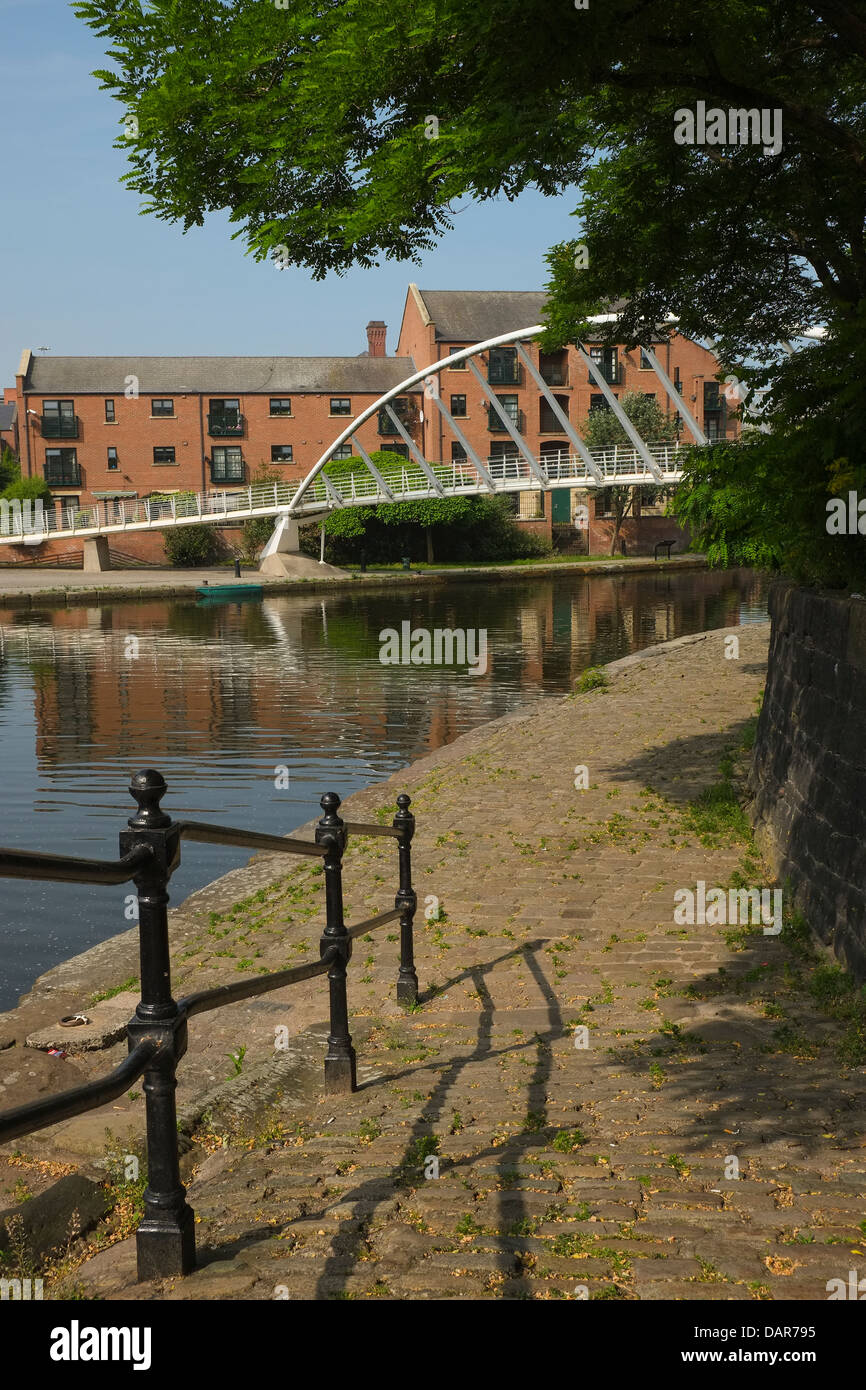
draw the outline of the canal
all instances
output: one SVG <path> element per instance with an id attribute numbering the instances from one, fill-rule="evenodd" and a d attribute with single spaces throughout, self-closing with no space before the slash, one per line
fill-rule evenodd
<path id="1" fill-rule="evenodd" d="M 330 788 L 345 797 L 474 728 L 544 694 L 567 693 L 581 671 L 650 645 L 704 629 L 766 620 L 766 580 L 744 570 L 584 577 L 569 575 L 335 593 L 278 595 L 257 603 L 197 607 L 193 599 L 128 602 L 40 611 L 0 610 L 0 844 L 57 853 L 117 857 L 119 831 L 134 807 L 126 791 L 130 771 L 155 766 L 170 784 L 165 806 L 173 814 L 283 834 L 317 814 L 319 795 Z M 45 969 L 131 926 L 124 914 L 125 887 L 91 888 L 0 879 L 0 1008 L 9 1008 Z M 381 664 L 379 634 L 408 620 L 414 629 L 486 630 L 487 670 L 481 675 L 462 667 Z M 171 886 L 173 903 L 249 858 L 245 851 L 191 844 Z"/>

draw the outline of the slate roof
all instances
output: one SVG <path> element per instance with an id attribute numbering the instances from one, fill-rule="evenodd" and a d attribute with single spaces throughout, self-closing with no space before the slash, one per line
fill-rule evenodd
<path id="1" fill-rule="evenodd" d="M 482 341 L 516 329 L 530 327 L 540 322 L 546 297 L 542 291 L 438 291 L 421 289 L 419 293 L 435 326 L 437 340 L 468 344 Z"/>
<path id="2" fill-rule="evenodd" d="M 45 395 L 92 393 L 123 396 L 126 376 L 137 375 L 140 393 L 170 396 L 198 392 L 229 397 L 248 393 L 287 394 L 310 392 L 337 395 L 360 394 L 380 395 L 398 385 L 416 370 L 411 357 L 71 357 L 39 355 L 32 358 L 26 389 Z"/>
<path id="3" fill-rule="evenodd" d="M 419 289 L 419 293 L 431 319 L 435 323 L 436 340 L 454 344 L 479 342 L 522 328 L 530 327 L 542 321 L 546 297 L 543 291 L 440 291 Z M 589 333 L 584 341 L 599 341 L 602 334 Z M 611 311 L 623 307 L 624 301 L 620 300 L 611 305 Z"/>

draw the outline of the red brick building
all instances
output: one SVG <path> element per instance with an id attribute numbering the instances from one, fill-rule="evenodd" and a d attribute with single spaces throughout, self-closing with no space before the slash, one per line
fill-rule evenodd
<path id="1" fill-rule="evenodd" d="M 181 491 L 221 491 L 251 484 L 263 469 L 285 481 L 300 481 L 353 417 L 415 372 L 475 343 L 538 323 L 543 316 L 543 293 L 516 291 L 425 291 L 409 285 L 395 357 L 386 356 L 386 324 L 376 320 L 367 325 L 368 350 L 357 357 L 59 357 L 23 352 L 14 390 L 7 389 L 9 439 L 14 439 L 23 475 L 44 475 L 55 498 L 70 506 L 104 500 L 107 514 L 122 500 Z M 537 456 L 572 449 L 549 405 L 511 347 L 491 349 L 477 365 L 506 412 Z M 710 437 L 733 432 L 716 376 L 719 366 L 711 352 L 676 333 L 657 349 L 661 363 Z M 514 451 L 515 445 L 466 365 L 440 374 L 440 397 L 482 459 Z M 535 342 L 524 345 L 567 418 L 577 427 L 604 399 L 573 346 L 543 354 Z M 464 454 L 420 385 L 398 400 L 395 412 L 428 461 L 449 462 Z M 676 414 L 643 353 L 588 343 L 588 349 L 617 396 L 634 390 L 656 395 L 668 415 Z M 563 488 L 515 495 L 520 518 L 546 531 L 571 525 L 576 490 Z M 357 437 L 368 452 L 383 448 L 408 452 L 392 422 L 382 412 L 361 425 Z M 590 506 L 597 533 L 589 548 L 603 548 L 605 496 L 599 493 Z M 349 457 L 352 445 L 345 443 L 338 456 Z"/>

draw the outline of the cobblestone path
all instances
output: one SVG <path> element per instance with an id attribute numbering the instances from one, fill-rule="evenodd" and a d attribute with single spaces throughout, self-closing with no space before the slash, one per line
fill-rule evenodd
<path id="1" fill-rule="evenodd" d="M 673 914 L 677 889 L 768 883 L 732 789 L 741 786 L 766 657 L 768 628 L 757 626 L 707 634 L 615 664 L 606 687 L 539 704 L 475 733 L 390 781 L 352 798 L 350 818 L 371 817 L 406 788 L 419 821 L 413 856 L 420 904 L 416 936 L 422 1007 L 405 1015 L 392 1003 L 398 944 L 388 931 L 356 943 L 348 978 L 361 1088 L 346 1099 L 303 1093 L 230 1132 L 205 1118 L 188 1199 L 195 1208 L 201 1267 L 189 1278 L 141 1288 L 133 1284 L 133 1241 L 114 1245 L 77 1271 L 88 1292 L 118 1298 L 276 1298 L 745 1300 L 827 1299 L 826 1282 L 866 1263 L 862 1117 L 866 1078 L 855 1026 L 832 1004 L 846 993 L 842 972 L 814 951 L 796 919 L 777 936 L 749 926 L 678 923 Z M 394 886 L 393 846 L 373 840 L 351 844 L 346 863 L 350 923 L 387 906 Z M 293 933 L 286 886 L 303 883 L 306 870 L 243 908 L 241 927 Z M 314 981 L 278 997 L 271 1020 L 280 1022 L 279 1000 L 305 991 L 323 1013 L 323 983 Z M 445 915 L 439 922 L 423 918 L 434 894 Z M 739 638 L 739 659 L 724 656 L 730 631 Z M 315 954 L 317 931 L 305 925 L 306 955 Z M 574 786 L 580 766 L 587 768 L 588 789 Z"/>

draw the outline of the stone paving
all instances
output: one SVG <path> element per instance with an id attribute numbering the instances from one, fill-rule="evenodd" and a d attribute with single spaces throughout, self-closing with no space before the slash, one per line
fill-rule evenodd
<path id="1" fill-rule="evenodd" d="M 324 1036 L 321 980 L 281 993 L 257 1030 L 234 1033 L 249 1048 L 241 1070 L 274 1066 L 273 1036 L 282 1021 L 298 1035 L 292 1084 L 260 1112 L 198 1107 L 188 1197 L 195 1210 L 200 1267 L 187 1279 L 134 1285 L 134 1242 L 126 1239 L 88 1260 L 76 1272 L 83 1296 L 135 1299 L 509 1299 L 742 1300 L 825 1299 L 827 1282 L 866 1262 L 862 1117 L 866 1070 L 849 1026 L 822 1007 L 809 981 L 838 979 L 794 920 L 777 936 L 749 926 L 682 923 L 673 916 L 677 889 L 767 883 L 738 803 L 723 792 L 741 786 L 765 667 L 768 627 L 756 626 L 700 635 L 614 663 L 606 687 L 544 701 L 468 735 L 389 781 L 351 798 L 349 819 L 383 817 L 398 791 L 409 790 L 419 825 L 414 847 L 420 1008 L 403 1014 L 393 1001 L 398 949 L 394 931 L 355 941 L 348 993 L 359 1062 L 359 1090 L 350 1097 L 324 1097 L 318 1082 Z M 320 921 L 306 897 L 311 870 L 274 883 L 274 860 L 258 860 L 258 891 L 240 908 L 201 919 L 185 940 L 181 988 L 213 983 L 242 950 L 262 966 L 315 955 Z M 392 844 L 351 841 L 345 871 L 349 923 L 387 906 L 395 886 Z M 739 638 L 739 659 L 725 659 L 726 636 Z M 193 1020 L 193 1038 L 220 1016 Z"/>

